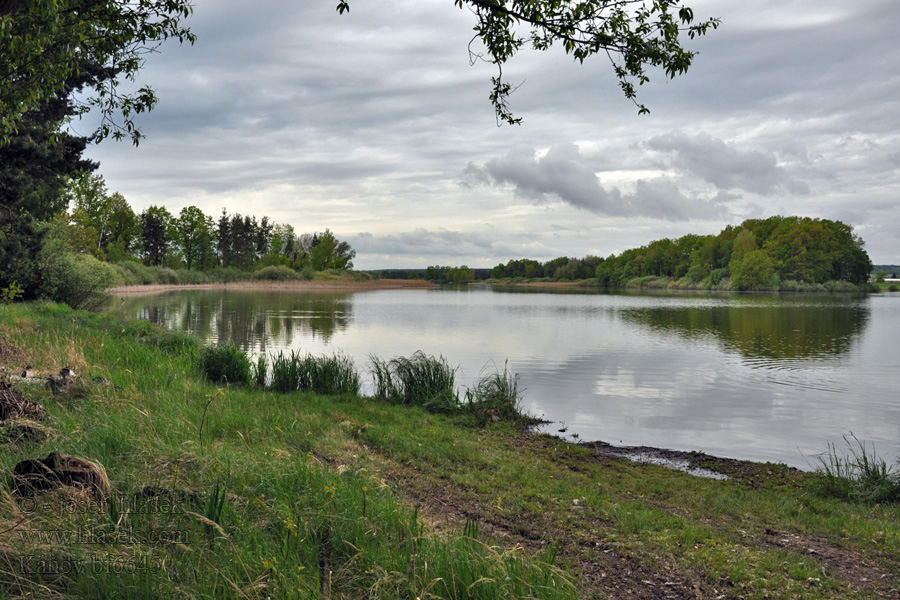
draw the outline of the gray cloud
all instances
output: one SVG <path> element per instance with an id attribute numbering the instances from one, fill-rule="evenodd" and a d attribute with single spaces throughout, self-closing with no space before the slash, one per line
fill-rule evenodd
<path id="1" fill-rule="evenodd" d="M 494 257 L 607 254 L 666 236 L 716 232 L 725 224 L 781 212 L 853 220 L 875 262 L 898 262 L 896 197 L 900 197 L 900 132 L 896 119 L 900 79 L 892 76 L 900 58 L 895 32 L 900 13 L 897 0 L 757 0 L 691 0 L 697 18 L 722 16 L 722 28 L 687 44 L 699 53 L 687 74 L 667 83 L 657 72 L 637 92 L 652 114 L 641 117 L 621 94 L 604 56 L 579 65 L 557 48 L 547 53 L 523 52 L 503 70 L 512 84 L 523 84 L 511 99 L 513 110 L 526 119 L 522 127 L 497 128 L 488 99 L 492 66 L 467 63 L 473 16 L 450 1 L 389 0 L 353 3 L 350 15 L 338 16 L 333 3 L 272 0 L 263 9 L 239 0 L 197 0 L 190 22 L 199 37 L 194 47 L 167 44 L 149 58 L 140 79 L 157 90 L 161 105 L 140 120 L 147 137 L 138 149 L 108 141 L 90 150 L 111 190 L 121 191 L 138 210 L 150 204 L 197 205 L 214 216 L 226 205 L 230 210 L 268 215 L 304 231 L 330 228 L 344 236 L 372 232 L 372 253 L 394 242 L 397 253 L 371 255 L 358 248 L 357 265 L 450 261 L 488 255 L 474 239 L 453 240 L 449 232 L 487 231 Z M 551 225 L 567 232 L 558 241 L 547 234 Z M 415 244 L 416 231 L 429 232 L 427 243 Z M 452 254 L 459 245 L 473 249 L 469 256 Z M 467 185 L 457 185 L 465 168 Z"/>
<path id="2" fill-rule="evenodd" d="M 786 170 L 780 166 L 773 153 L 760 150 L 740 150 L 736 145 L 703 133 L 692 136 L 679 132 L 672 132 L 659 136 L 655 136 L 645 143 L 646 148 L 672 155 L 671 165 L 677 169 L 686 171 L 724 190 L 740 189 L 763 195 L 770 195 L 781 192 L 805 195 L 810 193 L 808 185 L 789 176 Z"/>
<path id="3" fill-rule="evenodd" d="M 602 215 L 626 217 L 646 217 L 669 220 L 687 220 L 698 217 L 709 218 L 721 218 L 728 214 L 719 197 L 711 200 L 687 196 L 679 190 L 677 184 L 669 178 L 641 179 L 636 181 L 633 193 L 624 193 L 617 187 L 608 189 L 602 185 L 599 178 L 574 144 L 559 144 L 551 147 L 542 157 L 532 148 L 519 146 L 502 157 L 489 160 L 481 167 L 470 162 L 463 173 L 464 181 L 469 186 L 485 185 L 512 186 L 516 197 L 538 204 L 543 204 L 559 200 L 577 208 Z"/>

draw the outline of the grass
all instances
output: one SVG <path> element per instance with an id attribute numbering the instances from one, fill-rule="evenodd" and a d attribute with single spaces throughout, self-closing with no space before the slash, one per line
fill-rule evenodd
<path id="1" fill-rule="evenodd" d="M 201 351 L 199 357 L 199 369 L 211 382 L 241 385 L 251 382 L 252 363 L 246 354 L 232 343 L 221 344 L 221 345 L 205 347 Z"/>
<path id="2" fill-rule="evenodd" d="M 107 377 L 111 385 L 93 385 L 88 396 L 69 400 L 39 388 L 26 392 L 48 409 L 49 438 L 4 445 L 0 466 L 8 475 L 17 462 L 57 451 L 97 460 L 105 466 L 117 501 L 91 508 L 77 490 L 57 490 L 26 499 L 13 492 L 8 476 L 0 480 L 0 597 L 155 598 L 605 598 L 658 592 L 677 596 L 776 597 L 889 597 L 900 568 L 900 506 L 896 503 L 873 504 L 821 494 L 821 476 L 776 465 L 748 465 L 730 481 L 711 481 L 656 467 L 596 456 L 590 449 L 545 436 L 523 435 L 513 422 L 491 420 L 477 428 L 459 426 L 459 414 L 431 414 L 422 407 L 347 394 L 323 395 L 307 391 L 275 392 L 275 356 L 268 367 L 269 386 L 222 386 L 208 381 L 197 369 L 197 352 L 143 341 L 154 335 L 149 329 L 49 304 L 0 306 L 0 332 L 35 369 L 50 371 L 64 362 L 78 372 Z M 88 545 L 47 532 L 104 533 Z M 518 382 L 505 369 L 495 373 L 509 389 Z M 53 573 L 54 566 L 80 567 L 80 572 Z"/>
<path id="3" fill-rule="evenodd" d="M 821 476 L 818 482 L 821 493 L 839 498 L 870 503 L 900 502 L 900 469 L 890 465 L 876 454 L 874 445 L 869 446 L 852 434 L 843 437 L 847 450 L 839 452 L 835 443 L 831 443 L 825 453 L 816 457 L 818 464 L 817 470 Z"/>
<path id="4" fill-rule="evenodd" d="M 283 393 L 308 390 L 323 394 L 335 395 L 344 394 L 355 395 L 359 393 L 361 382 L 352 359 L 342 354 L 326 355 L 315 357 L 308 353 L 305 357 L 294 351 L 287 355 L 281 351 L 272 358 L 272 374 L 271 389 Z M 257 372 L 257 382 L 266 380 L 265 375 L 261 376 Z"/>
<path id="5" fill-rule="evenodd" d="M 422 407 L 430 412 L 443 413 L 452 413 L 458 411 L 460 404 L 455 385 L 455 377 L 457 368 L 451 367 L 445 358 L 426 355 L 420 351 L 409 357 L 398 357 L 387 361 L 375 356 L 370 356 L 371 370 L 375 387 L 375 397 L 397 404 Z"/>

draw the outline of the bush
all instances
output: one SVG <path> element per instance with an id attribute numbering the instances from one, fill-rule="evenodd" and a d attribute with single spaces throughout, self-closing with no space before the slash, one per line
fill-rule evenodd
<path id="1" fill-rule="evenodd" d="M 210 279 L 206 274 L 201 271 L 182 269 L 184 270 L 177 270 L 176 272 L 178 283 L 182 285 L 193 285 L 210 283 Z"/>
<path id="2" fill-rule="evenodd" d="M 253 275 L 253 279 L 257 280 L 280 281 L 288 281 L 300 279 L 300 276 L 294 270 L 289 267 L 281 265 L 276 266 L 268 266 L 256 271 Z"/>
<path id="3" fill-rule="evenodd" d="M 719 268 L 721 269 L 716 269 L 711 272 L 708 278 L 711 286 L 717 286 L 721 283 L 723 279 L 730 276 L 730 272 L 728 268 Z"/>
<path id="4" fill-rule="evenodd" d="M 47 255 L 43 257 L 41 271 L 43 276 L 39 290 L 40 297 L 67 304 L 75 309 L 98 310 L 107 300 L 106 289 L 124 283 L 119 271 L 108 263 L 103 262 L 90 255 L 63 252 L 51 256 L 56 251 L 50 243 L 44 248 Z"/>
<path id="5" fill-rule="evenodd" d="M 251 362 L 246 353 L 232 343 L 205 347 L 200 351 L 199 366 L 202 374 L 209 380 L 217 383 L 240 384 L 248 384 L 251 380 Z"/>
<path id="6" fill-rule="evenodd" d="M 230 267 L 225 268 L 217 267 L 205 273 L 211 282 L 222 283 L 227 283 L 244 280 L 248 279 L 248 274 L 236 268 Z"/>
<path id="7" fill-rule="evenodd" d="M 150 268 L 136 261 L 123 261 L 115 264 L 117 267 L 131 273 L 136 283 L 144 285 L 155 283 L 153 274 L 150 270 Z"/>
<path id="8" fill-rule="evenodd" d="M 897 285 L 892 283 L 892 284 L 888 286 L 887 291 L 890 292 L 896 292 L 898 291 L 898 287 Z"/>

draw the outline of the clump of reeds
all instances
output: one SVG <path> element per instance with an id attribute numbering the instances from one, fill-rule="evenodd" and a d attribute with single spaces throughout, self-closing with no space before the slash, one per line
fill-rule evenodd
<path id="1" fill-rule="evenodd" d="M 261 353 L 257 358 L 255 363 L 253 365 L 253 378 L 256 386 L 262 388 L 266 387 L 268 376 L 268 361 L 265 353 Z"/>
<path id="2" fill-rule="evenodd" d="M 520 405 L 521 395 L 518 386 L 518 375 L 509 372 L 506 361 L 502 372 L 493 364 L 493 371 L 482 375 L 475 387 L 467 390 L 465 394 L 465 402 L 463 406 L 467 412 L 481 422 L 494 421 L 514 421 L 524 426 L 540 423 L 540 419 L 523 412 Z"/>
<path id="3" fill-rule="evenodd" d="M 399 357 L 386 361 L 370 354 L 375 392 L 375 397 L 399 404 L 420 406 L 432 412 L 451 413 L 459 410 L 460 404 L 458 395 L 455 389 L 456 368 L 450 366 L 444 356 L 436 357 L 418 351 L 410 357 Z"/>
<path id="4" fill-rule="evenodd" d="M 359 394 L 360 378 L 352 359 L 342 354 L 326 355 L 316 357 L 309 354 L 303 356 L 298 352 L 292 351 L 288 356 L 281 352 L 272 359 L 272 374 L 271 389 L 280 392 L 310 390 L 324 394 Z"/>
<path id="5" fill-rule="evenodd" d="M 826 452 L 815 457 L 819 464 L 816 470 L 821 476 L 818 481 L 819 491 L 824 494 L 849 500 L 876 503 L 895 502 L 900 500 L 900 471 L 894 466 L 890 465 L 876 454 L 874 444 L 870 447 L 852 434 L 843 437 L 849 452 L 840 453 L 834 443 L 830 443 Z"/>
<path id="6" fill-rule="evenodd" d="M 200 351 L 199 366 L 202 373 L 209 380 L 217 383 L 246 384 L 251 381 L 251 361 L 245 352 L 232 343 L 215 346 L 207 346 Z"/>

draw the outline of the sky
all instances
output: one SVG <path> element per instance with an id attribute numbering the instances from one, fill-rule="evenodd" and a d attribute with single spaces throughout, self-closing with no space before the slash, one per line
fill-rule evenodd
<path id="1" fill-rule="evenodd" d="M 290 224 L 298 233 L 331 230 L 355 249 L 357 269 L 418 268 L 436 264 L 490 267 L 509 259 L 606 256 L 662 238 L 717 233 L 726 225 L 779 214 L 840 220 L 855 227 L 875 264 L 900 264 L 900 44 L 896 43 L 900 4 L 895 0 L 687 0 L 697 19 L 721 17 L 720 29 L 684 44 L 698 53 L 689 72 L 670 81 L 659 71 L 637 93 L 651 114 L 642 116 L 622 92 L 605 55 L 578 64 L 558 46 L 546 52 L 522 51 L 504 67 L 504 78 L 518 87 L 509 102 L 521 126 L 498 126 L 489 99 L 494 66 L 469 59 L 475 16 L 450 0 L 351 0 L 349 14 L 338 15 L 335 0 L 195 0 L 193 14 L 186 22 L 198 37 L 194 46 L 167 43 L 147 59 L 138 81 L 154 88 L 161 103 L 137 121 L 146 137 L 138 147 L 109 139 L 87 150 L 112 191 L 122 192 L 136 211 L 162 204 L 174 214 L 193 204 L 215 218 L 224 210 Z M 82 135 L 91 132 L 90 118 L 73 126 Z"/>

